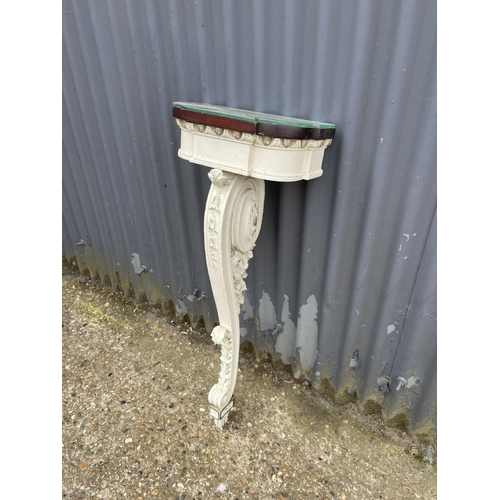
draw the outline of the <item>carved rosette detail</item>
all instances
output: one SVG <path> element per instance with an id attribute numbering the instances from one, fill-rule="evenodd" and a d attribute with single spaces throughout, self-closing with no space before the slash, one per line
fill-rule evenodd
<path id="1" fill-rule="evenodd" d="M 300 140 L 281 138 L 276 138 L 254 134 L 247 133 L 216 127 L 201 125 L 177 119 L 177 123 L 181 129 L 191 132 L 203 135 L 209 135 L 240 142 L 246 142 L 260 146 L 281 149 L 320 149 L 325 148 L 332 143 L 332 139 L 322 140 L 316 140 L 310 139 L 304 140 Z"/>
<path id="2" fill-rule="evenodd" d="M 250 216 L 248 220 L 248 231 L 252 238 L 253 238 L 257 229 L 257 226 L 259 218 L 259 209 L 258 204 L 255 202 L 251 205 L 250 210 Z"/>
<path id="3" fill-rule="evenodd" d="M 239 319 L 239 309 L 244 300 L 243 293 L 246 289 L 245 281 L 249 261 L 252 257 L 252 251 L 259 233 L 262 220 L 264 196 L 264 181 L 222 171 L 214 168 L 209 174 L 212 184 L 207 201 L 205 216 L 205 247 L 208 270 L 219 317 L 220 325 L 213 329 L 212 338 L 215 343 L 221 346 L 221 368 L 218 381 L 212 388 L 209 394 L 209 402 L 215 407 L 222 409 L 228 404 L 232 396 L 236 382 L 238 364 L 240 336 Z"/>

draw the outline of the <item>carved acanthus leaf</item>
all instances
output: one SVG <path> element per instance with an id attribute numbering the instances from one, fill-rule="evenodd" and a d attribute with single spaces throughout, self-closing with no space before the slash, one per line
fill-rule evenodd
<path id="1" fill-rule="evenodd" d="M 212 169 L 208 174 L 208 176 L 212 183 L 217 186 L 221 187 L 226 185 L 230 183 L 232 179 L 232 177 L 226 176 L 222 170 L 218 169 Z"/>
<path id="2" fill-rule="evenodd" d="M 233 268 L 233 273 L 234 287 L 237 301 L 242 305 L 244 301 L 244 298 L 242 294 L 245 289 L 246 291 L 246 285 L 244 280 L 247 276 L 246 269 L 248 268 L 248 264 L 253 255 L 252 251 L 242 252 L 238 251 L 233 248 L 231 251 L 231 256 Z"/>
<path id="3" fill-rule="evenodd" d="M 221 367 L 217 384 L 212 389 L 212 391 L 222 394 L 227 392 L 229 386 L 231 381 L 231 370 L 233 353 L 232 352 L 232 336 L 230 331 L 226 328 L 219 325 L 213 329 L 211 336 L 214 343 L 221 346 Z"/>

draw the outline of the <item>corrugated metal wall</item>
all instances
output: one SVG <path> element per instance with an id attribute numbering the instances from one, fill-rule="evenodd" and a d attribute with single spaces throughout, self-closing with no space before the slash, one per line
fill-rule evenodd
<path id="1" fill-rule="evenodd" d="M 422 0 L 347 1 L 184 0 L 148 1 L 79 0 L 63 2 L 63 252 L 69 258 L 75 255 L 79 268 L 153 303 L 176 305 L 177 312 L 204 318 L 208 327 L 217 320 L 205 263 L 203 244 L 203 212 L 209 188 L 208 169 L 177 158 L 180 134 L 171 113 L 172 101 L 205 102 L 333 123 L 338 127 L 333 145 L 326 150 L 321 179 L 284 184 L 267 182 L 263 227 L 248 272 L 248 291 L 242 313 L 242 334 L 258 348 L 265 348 L 292 366 L 296 374 L 309 377 L 315 385 L 328 380 L 340 399 L 355 389 L 360 405 L 371 399 L 380 403 L 387 418 L 406 410 L 414 427 L 436 424 L 436 3 Z M 390 393 L 380 392 L 377 380 L 385 374 L 391 378 Z M 394 391 L 398 375 L 410 381 L 407 387 Z M 351 357 L 359 348 L 359 367 L 352 369 Z M 273 333 L 277 321 L 284 325 L 283 333 Z M 138 275 L 143 265 L 149 270 Z"/>

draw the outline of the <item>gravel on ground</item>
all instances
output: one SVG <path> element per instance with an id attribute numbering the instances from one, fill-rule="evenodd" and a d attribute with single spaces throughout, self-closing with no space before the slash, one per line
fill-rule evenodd
<path id="1" fill-rule="evenodd" d="M 436 499 L 436 465 L 432 458 L 425 462 L 412 456 L 411 449 L 416 446 L 401 429 L 386 429 L 377 415 L 363 416 L 352 403 L 340 406 L 331 405 L 285 371 L 275 368 L 269 360 L 258 360 L 250 353 L 242 353 L 235 395 L 235 407 L 224 430 L 217 429 L 208 413 L 208 392 L 217 379 L 219 368 L 219 349 L 204 330 L 194 330 L 186 324 L 170 324 L 170 319 L 155 315 L 147 306 L 134 304 L 118 293 L 77 276 L 62 274 L 62 360 L 63 364 L 62 411 L 62 496 L 66 499 L 179 499 L 360 499 Z"/>

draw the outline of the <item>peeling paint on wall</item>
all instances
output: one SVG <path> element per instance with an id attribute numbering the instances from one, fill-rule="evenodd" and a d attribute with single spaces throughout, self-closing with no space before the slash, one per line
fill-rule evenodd
<path id="1" fill-rule="evenodd" d="M 141 274 L 142 270 L 140 257 L 138 253 L 132 253 L 132 257 L 131 262 L 134 268 L 134 272 L 137 274 Z"/>
<path id="2" fill-rule="evenodd" d="M 292 363 L 294 356 L 294 347 L 296 332 L 296 328 L 295 324 L 291 319 L 289 307 L 289 299 L 288 295 L 284 295 L 284 298 L 281 317 L 283 328 L 283 332 L 278 337 L 275 346 L 276 352 L 281 356 L 281 360 L 286 364 Z"/>
<path id="3" fill-rule="evenodd" d="M 261 331 L 271 330 L 273 331 L 277 322 L 276 311 L 274 306 L 269 296 L 265 291 L 262 296 L 259 302 L 259 309 L 260 327 Z"/>
<path id="4" fill-rule="evenodd" d="M 149 269 L 143 264 L 141 264 L 141 262 L 139 254 L 133 252 L 131 262 L 134 268 L 134 272 L 138 275 L 149 272 L 153 273 L 153 269 Z"/>
<path id="5" fill-rule="evenodd" d="M 176 302 L 175 306 L 176 312 L 179 314 L 187 314 L 188 312 L 188 307 L 185 301 L 180 299 Z"/>
<path id="6" fill-rule="evenodd" d="M 419 378 L 412 375 L 407 381 L 406 384 L 406 388 L 409 389 L 414 386 L 419 384 L 420 383 L 420 379 Z"/>
<path id="7" fill-rule="evenodd" d="M 318 312 L 318 304 L 314 295 L 310 295 L 306 303 L 300 308 L 297 326 L 297 336 L 296 345 L 300 352 L 300 367 L 307 372 L 313 368 L 318 352 L 318 326 L 316 321 Z"/>
<path id="8" fill-rule="evenodd" d="M 254 313 L 251 302 L 249 298 L 246 290 L 242 293 L 244 300 L 244 301 L 242 305 L 241 306 L 241 310 L 242 318 L 245 322 L 246 321 L 253 318 L 254 317 Z"/>

